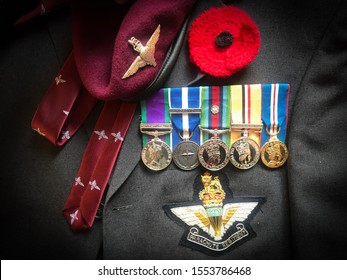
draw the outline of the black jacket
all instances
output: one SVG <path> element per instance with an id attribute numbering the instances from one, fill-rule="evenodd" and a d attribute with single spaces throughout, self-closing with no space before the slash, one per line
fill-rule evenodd
<path id="1" fill-rule="evenodd" d="M 189 61 L 186 43 L 165 86 L 246 84 L 259 83 L 290 83 L 288 144 L 289 158 L 285 166 L 276 170 L 269 170 L 260 163 L 248 171 L 237 170 L 230 165 L 222 171 L 229 192 L 234 198 L 251 197 L 265 197 L 265 202 L 248 223 L 256 235 L 252 238 L 220 256 L 216 257 L 180 244 L 185 232 L 184 227 L 170 218 L 164 210 L 165 205 L 188 203 L 195 199 L 194 180 L 204 172 L 203 167 L 189 172 L 181 171 L 172 164 L 165 171 L 154 173 L 147 169 L 140 160 L 141 140 L 139 129 L 139 110 L 135 115 L 125 140 L 106 194 L 101 217 L 87 233 L 72 234 L 62 215 L 61 210 L 68 195 L 100 108 L 96 108 L 78 133 L 62 148 L 55 147 L 31 130 L 30 121 L 41 99 L 71 50 L 69 9 L 45 16 L 17 27 L 10 32 L 0 49 L 1 125 L 1 222 L 1 259 L 189 259 L 223 258 L 236 259 L 345 259 L 347 255 L 347 242 L 345 236 L 347 228 L 347 187 L 347 154 L 345 146 L 347 109 L 347 1 L 334 0 L 256 1 L 232 1 L 232 4 L 245 10 L 257 24 L 261 35 L 261 49 L 255 61 L 243 70 L 229 78 L 221 79 L 206 76 L 192 83 L 199 71 Z M 192 20 L 211 5 L 211 1 L 201 1 L 192 15 Z"/>

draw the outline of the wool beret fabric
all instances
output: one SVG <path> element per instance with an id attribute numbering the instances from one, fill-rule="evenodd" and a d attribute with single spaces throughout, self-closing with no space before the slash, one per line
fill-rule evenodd
<path id="1" fill-rule="evenodd" d="M 144 90 L 153 82 L 162 66 L 163 62 L 171 44 L 175 38 L 195 0 L 174 0 L 170 1 L 150 0 L 137 0 L 131 5 L 120 6 L 111 1 L 78 1 L 73 5 L 72 36 L 76 65 L 83 84 L 92 95 L 102 100 L 125 99 L 130 98 Z M 137 73 L 126 79 L 121 78 L 136 58 L 138 54 L 128 42 L 131 37 L 136 37 L 144 46 L 158 26 L 160 24 L 160 36 L 155 48 L 156 67 L 148 66 L 139 69 Z"/>

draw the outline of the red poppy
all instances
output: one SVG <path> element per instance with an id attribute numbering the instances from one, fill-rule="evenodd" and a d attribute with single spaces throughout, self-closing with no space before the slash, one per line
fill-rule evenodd
<path id="1" fill-rule="evenodd" d="M 222 77 L 229 76 L 245 67 L 255 58 L 259 50 L 260 44 L 260 35 L 257 26 L 249 16 L 243 11 L 234 7 L 227 6 L 219 8 L 212 8 L 200 15 L 192 24 L 189 34 L 189 48 L 191 61 L 197 65 L 202 71 L 213 76 Z"/>

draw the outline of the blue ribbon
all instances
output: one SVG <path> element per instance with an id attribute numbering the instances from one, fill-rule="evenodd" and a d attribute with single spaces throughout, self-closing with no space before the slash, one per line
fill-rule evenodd
<path id="1" fill-rule="evenodd" d="M 266 128 L 270 128 L 273 123 L 271 119 L 271 110 L 273 103 L 273 99 L 271 98 L 272 94 L 271 93 L 274 89 L 274 87 L 278 87 L 277 104 L 277 117 L 278 127 L 280 127 L 280 131 L 277 136 L 281 142 L 285 142 L 286 137 L 287 123 L 287 104 L 289 88 L 289 84 L 262 84 L 262 119 L 264 126 L 262 133 L 262 146 L 268 141 L 270 137 L 266 131 Z"/>
<path id="2" fill-rule="evenodd" d="M 182 91 L 187 91 L 187 97 L 188 101 L 187 108 L 193 109 L 201 108 L 200 95 L 200 87 L 189 87 L 185 88 L 169 88 L 169 99 L 170 109 L 183 109 Z M 172 136 L 172 148 L 174 149 L 182 140 L 179 134 L 183 136 L 183 113 L 176 114 L 171 114 L 171 119 L 173 127 Z M 200 114 L 192 113 L 187 113 L 188 117 L 188 122 L 189 134 L 193 136 L 191 136 L 190 140 L 200 145 L 200 133 L 198 125 L 200 122 Z"/>

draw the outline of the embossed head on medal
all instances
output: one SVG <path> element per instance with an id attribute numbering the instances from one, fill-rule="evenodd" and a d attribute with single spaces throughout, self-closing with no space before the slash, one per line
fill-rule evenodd
<path id="1" fill-rule="evenodd" d="M 287 147 L 285 143 L 281 142 L 277 136 L 278 135 L 280 131 L 280 127 L 276 128 L 278 127 L 273 126 L 270 130 L 267 126 L 266 131 L 268 135 L 269 133 L 270 139 L 263 146 L 261 150 L 261 157 L 262 161 L 267 167 L 272 168 L 276 168 L 280 167 L 287 161 L 288 157 L 288 151 Z"/>
<path id="2" fill-rule="evenodd" d="M 144 164 L 150 169 L 155 171 L 159 171 L 164 169 L 168 167 L 172 160 L 172 154 L 170 146 L 159 138 L 159 136 L 170 134 L 172 130 L 172 126 L 171 123 L 161 123 L 163 124 L 156 123 L 148 124 L 140 123 L 140 129 L 141 133 L 145 134 L 153 137 L 149 142 L 145 144 L 142 150 L 141 154 L 141 158 Z"/>

